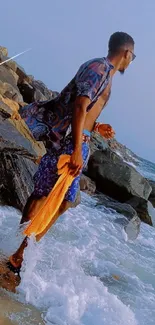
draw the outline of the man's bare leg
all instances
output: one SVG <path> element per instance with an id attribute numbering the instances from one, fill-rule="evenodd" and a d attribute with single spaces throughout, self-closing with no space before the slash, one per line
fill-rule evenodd
<path id="1" fill-rule="evenodd" d="M 25 207 L 27 211 L 23 215 L 21 222 L 22 223 L 29 221 L 29 215 L 31 215 L 31 218 L 33 213 L 35 216 L 36 210 L 37 212 L 39 208 L 42 203 L 46 198 L 44 196 L 43 198 L 36 200 L 32 200 L 30 199 L 28 203 Z M 16 268 L 20 268 L 23 260 L 23 256 L 24 250 L 27 246 L 28 242 L 28 238 L 26 236 L 25 238 L 20 246 L 17 250 L 10 258 L 10 263 Z M 49 229 L 54 223 L 58 218 L 61 215 L 67 210 L 71 207 L 73 207 L 73 203 L 68 201 L 64 200 L 62 204 L 50 223 L 43 232 L 36 236 L 36 240 L 38 241 L 46 234 Z M 25 212 L 25 208 L 24 211 Z"/>

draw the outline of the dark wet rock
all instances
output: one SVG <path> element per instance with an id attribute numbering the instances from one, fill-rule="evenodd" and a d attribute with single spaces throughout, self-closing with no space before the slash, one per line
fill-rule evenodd
<path id="1" fill-rule="evenodd" d="M 148 179 L 148 181 L 150 185 L 152 188 L 152 190 L 149 197 L 149 200 L 152 204 L 154 208 L 155 206 L 155 181 L 151 180 Z"/>
<path id="2" fill-rule="evenodd" d="M 0 204 L 10 205 L 19 209 L 22 210 L 25 203 L 33 188 L 33 176 L 37 168 L 37 166 L 32 162 L 37 155 L 37 153 L 31 142 L 22 135 L 12 124 L 9 120 L 4 120 L 0 113 L 0 172 L 1 176 L 0 181 Z"/>
<path id="3" fill-rule="evenodd" d="M 112 210 L 127 217 L 128 220 L 132 219 L 136 215 L 137 215 L 136 211 L 134 209 L 131 205 L 125 203 L 121 203 L 103 194 L 99 194 L 101 195 L 96 195 L 96 197 L 98 200 L 97 204 L 95 205 L 99 206 L 101 205 L 109 209 L 113 209 Z"/>
<path id="4" fill-rule="evenodd" d="M 35 101 L 45 101 L 52 98 L 52 94 L 49 92 L 48 94 L 46 88 L 43 88 L 42 84 L 41 87 L 39 83 L 40 82 L 33 81 L 32 84 L 30 84 L 26 82 L 20 84 L 19 87 L 21 93 L 23 97 L 23 100 L 27 103 L 31 103 Z"/>
<path id="5" fill-rule="evenodd" d="M 22 94 L 24 102 L 29 103 L 27 104 L 34 102 L 34 98 L 35 90 L 33 87 L 34 86 L 32 86 L 26 82 L 19 84 L 19 89 L 21 94 Z"/>
<path id="6" fill-rule="evenodd" d="M 35 164 L 29 159 L 23 157 L 23 156 L 12 153 L 8 153 L 0 152 L 0 172 L 1 176 L 0 181 L 0 203 L 6 205 L 12 206 L 21 210 L 22 211 L 27 199 L 31 193 L 33 189 L 33 176 L 37 168 Z"/>
<path id="7" fill-rule="evenodd" d="M 95 181 L 98 190 L 107 195 L 121 202 L 125 202 L 134 196 L 141 197 L 147 200 L 149 196 L 151 191 L 151 187 L 146 179 L 138 172 L 131 166 L 126 163 L 122 161 L 122 159 L 109 149 L 102 151 L 96 150 L 91 156 L 88 164 L 88 168 L 87 175 Z"/>
<path id="8" fill-rule="evenodd" d="M 149 213 L 148 206 L 148 201 L 142 198 L 136 197 L 134 197 L 132 198 L 126 202 L 128 204 L 132 206 L 136 211 L 138 215 L 141 220 L 142 221 L 152 226 L 153 225 L 151 217 Z"/>
<path id="9" fill-rule="evenodd" d="M 95 182 L 94 182 L 88 177 L 84 175 L 81 175 L 80 182 L 80 190 L 90 195 L 94 194 L 96 190 L 96 187 Z"/>

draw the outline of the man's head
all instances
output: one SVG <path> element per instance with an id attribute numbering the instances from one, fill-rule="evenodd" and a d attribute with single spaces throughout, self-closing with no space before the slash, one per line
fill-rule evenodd
<path id="1" fill-rule="evenodd" d="M 129 65 L 135 58 L 136 57 L 134 53 L 134 41 L 132 37 L 126 33 L 122 32 L 117 32 L 113 34 L 112 34 L 109 40 L 108 47 L 108 57 L 114 60 L 115 59 L 117 58 L 117 70 L 121 73 L 123 74 Z"/>

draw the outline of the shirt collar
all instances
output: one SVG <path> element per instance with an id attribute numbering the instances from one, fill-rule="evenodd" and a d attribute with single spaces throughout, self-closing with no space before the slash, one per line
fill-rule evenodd
<path id="1" fill-rule="evenodd" d="M 114 68 L 114 66 L 112 65 L 107 57 L 102 58 L 104 59 L 104 60 L 107 64 L 109 68 L 109 70 L 115 69 Z"/>

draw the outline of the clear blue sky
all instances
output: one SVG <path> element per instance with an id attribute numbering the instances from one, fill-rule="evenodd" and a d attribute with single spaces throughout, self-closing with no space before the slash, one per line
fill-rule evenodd
<path id="1" fill-rule="evenodd" d="M 106 123 L 110 123 L 115 129 L 117 139 L 138 154 L 145 158 L 155 162 L 155 83 L 154 81 L 155 71 L 155 0 L 142 1 L 140 0 L 64 0 L 28 0 L 24 1 L 20 0 L 1 2 L 1 45 L 8 47 L 11 56 L 32 46 L 32 51 L 21 56 L 18 61 L 25 69 L 27 73 L 33 74 L 35 78 L 44 81 L 50 89 L 60 91 L 68 82 L 73 76 L 81 63 L 91 58 L 96 57 L 106 56 L 107 52 L 107 43 L 110 35 L 116 31 L 124 31 L 130 33 L 134 38 L 136 43 L 135 52 L 137 57 L 124 76 L 116 75 L 113 81 L 112 95 L 109 103 L 105 110 L 101 115 L 100 119 Z"/>

